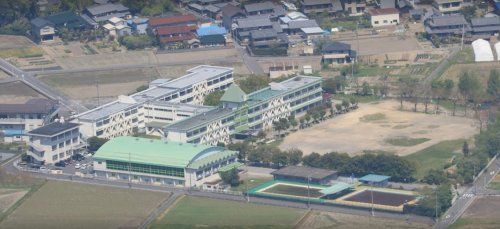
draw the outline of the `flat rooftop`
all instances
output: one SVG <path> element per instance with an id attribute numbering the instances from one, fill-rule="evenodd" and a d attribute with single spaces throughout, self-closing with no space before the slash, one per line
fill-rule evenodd
<path id="1" fill-rule="evenodd" d="M 248 94 L 249 101 L 260 101 L 267 100 L 271 98 L 276 96 L 301 87 L 312 83 L 321 81 L 321 77 L 303 76 L 296 76 L 296 77 L 277 83 L 270 83 L 270 86 L 254 92 Z"/>
<path id="2" fill-rule="evenodd" d="M 162 85 L 164 85 L 172 88 L 176 88 L 180 89 L 185 88 L 194 84 L 201 81 L 207 80 L 225 73 L 229 73 L 233 70 L 232 68 L 216 66 L 201 65 L 188 70 L 187 69 L 188 74 L 181 77 L 168 82 Z"/>
<path id="3" fill-rule="evenodd" d="M 200 113 L 209 111 L 209 110 L 213 109 L 213 107 L 200 105 L 181 103 L 177 103 L 165 101 L 154 101 L 150 103 L 149 104 L 157 106 L 169 108 L 168 107 L 174 108 L 179 111 L 192 112 L 200 112 Z"/>
<path id="4" fill-rule="evenodd" d="M 29 132 L 27 134 L 31 135 L 54 136 L 60 133 L 74 128 L 80 125 L 81 124 L 66 122 L 62 122 L 64 123 L 58 122 L 54 122 L 47 125 L 40 127 Z"/>
<path id="5" fill-rule="evenodd" d="M 233 110 L 230 109 L 216 108 L 189 118 L 176 122 L 166 126 L 165 128 L 166 130 L 187 131 L 193 128 L 201 125 L 207 123 L 211 122 L 214 120 L 220 119 L 229 115 L 233 113 Z"/>
<path id="6" fill-rule="evenodd" d="M 82 113 L 77 116 L 78 119 L 89 120 L 97 120 L 119 112 L 128 108 L 131 108 L 138 105 L 134 103 L 127 103 L 121 102 L 118 100 L 112 102 L 93 109 L 89 111 Z"/>

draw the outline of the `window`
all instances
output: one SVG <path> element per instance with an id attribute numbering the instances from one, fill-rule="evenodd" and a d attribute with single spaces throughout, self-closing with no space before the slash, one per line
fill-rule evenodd
<path id="1" fill-rule="evenodd" d="M 53 161 L 56 161 L 58 159 L 58 155 L 54 155 L 52 158 Z"/>
<path id="2" fill-rule="evenodd" d="M 59 158 L 63 158 L 64 157 L 64 153 L 59 153 Z"/>
<path id="3" fill-rule="evenodd" d="M 58 147 L 61 148 L 65 147 L 64 146 L 64 143 L 62 142 L 60 143 L 59 143 Z"/>
<path id="4" fill-rule="evenodd" d="M 101 131 L 97 131 L 96 134 L 98 136 L 102 135 L 103 134 L 103 130 L 99 130 Z"/>
<path id="5" fill-rule="evenodd" d="M 387 20 L 383 20 L 384 25 L 385 24 L 389 22 Z"/>
<path id="6" fill-rule="evenodd" d="M 52 151 L 53 151 L 57 149 L 57 145 L 52 145 Z"/>
<path id="7" fill-rule="evenodd" d="M 184 169 L 180 168 L 175 168 L 163 166 L 150 165 L 144 164 L 132 163 L 113 161 L 108 160 L 107 162 L 106 160 L 106 168 L 109 169 L 119 170 L 126 171 L 131 171 L 136 172 L 153 174 L 170 176 L 183 177 L 184 177 Z"/>
<path id="8" fill-rule="evenodd" d="M 379 21 L 374 21 L 374 24 L 379 24 Z"/>
<path id="9" fill-rule="evenodd" d="M 67 140 L 65 143 L 66 145 L 70 145 L 71 144 L 71 140 Z"/>

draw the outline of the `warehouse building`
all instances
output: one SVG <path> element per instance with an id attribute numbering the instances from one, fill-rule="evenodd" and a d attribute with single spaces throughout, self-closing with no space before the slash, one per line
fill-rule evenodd
<path id="1" fill-rule="evenodd" d="M 272 128 L 272 123 L 282 118 L 286 118 L 292 115 L 305 111 L 322 103 L 322 98 L 321 77 L 297 76 L 290 79 L 277 83 L 270 83 L 270 86 L 254 92 L 247 94 L 234 84 L 229 87 L 221 98 L 222 106 L 216 108 L 207 112 L 199 114 L 165 126 L 164 131 L 168 140 L 183 142 L 215 145 L 219 143 L 229 143 L 231 136 L 246 132 L 255 132 Z"/>
<path id="2" fill-rule="evenodd" d="M 174 142 L 132 137 L 117 137 L 107 142 L 97 151 L 93 157 L 93 165 L 96 176 L 107 179 L 143 183 L 162 185 L 169 185 L 190 187 L 199 186 L 203 183 L 205 178 L 215 175 L 219 170 L 223 171 L 228 167 L 234 167 L 233 165 L 238 164 L 236 151 L 226 150 L 222 147 Z"/>

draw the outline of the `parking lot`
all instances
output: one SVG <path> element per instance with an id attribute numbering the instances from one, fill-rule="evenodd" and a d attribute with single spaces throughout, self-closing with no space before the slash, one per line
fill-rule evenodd
<path id="1" fill-rule="evenodd" d="M 91 154 L 90 153 L 86 153 L 80 156 L 73 156 L 72 158 L 60 163 L 56 163 L 55 165 L 40 165 L 25 163 L 19 163 L 18 166 L 24 169 L 31 170 L 37 170 L 40 172 L 45 172 L 59 174 L 73 175 L 82 176 L 88 174 L 92 174 L 93 170 Z"/>

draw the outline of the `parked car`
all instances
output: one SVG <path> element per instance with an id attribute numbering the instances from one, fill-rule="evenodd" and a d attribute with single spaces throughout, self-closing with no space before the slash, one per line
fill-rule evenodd
<path id="1" fill-rule="evenodd" d="M 75 164 L 75 169 L 79 169 L 80 168 L 80 164 L 78 163 Z"/>
<path id="2" fill-rule="evenodd" d="M 60 162 L 55 163 L 55 166 L 60 167 L 65 167 L 66 165 L 67 164 L 63 161 L 58 161 Z"/>

